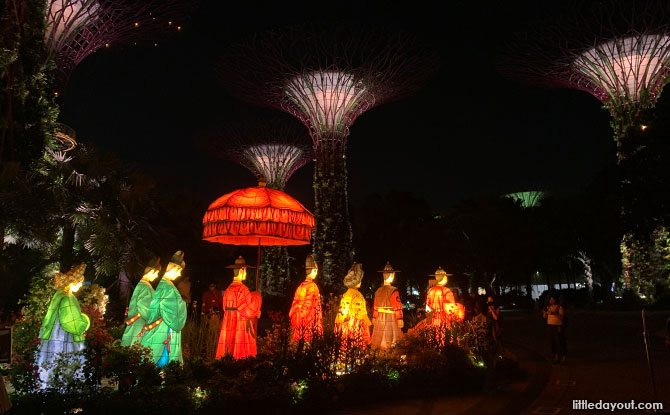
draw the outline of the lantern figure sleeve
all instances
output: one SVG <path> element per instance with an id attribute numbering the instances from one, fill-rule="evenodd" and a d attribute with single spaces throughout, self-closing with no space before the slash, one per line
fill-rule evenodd
<path id="1" fill-rule="evenodd" d="M 153 288 L 149 282 L 141 280 L 136 287 L 134 291 L 129 305 L 126 326 L 122 339 L 121 346 L 129 346 L 141 340 L 137 337 L 143 328 L 148 322 L 149 309 L 155 292 Z"/>
<path id="2" fill-rule="evenodd" d="M 183 362 L 181 342 L 181 331 L 185 324 L 187 315 L 187 307 L 175 285 L 166 279 L 161 279 L 155 292 L 149 308 L 147 323 L 140 334 L 141 344 L 152 349 L 153 361 L 160 367 L 174 361 Z"/>
<path id="3" fill-rule="evenodd" d="M 76 297 L 68 291 L 59 290 L 54 294 L 40 331 L 40 343 L 36 361 L 42 386 L 45 387 L 49 379 L 50 370 L 46 370 L 45 365 L 55 359 L 59 353 L 70 353 L 83 351 L 85 347 L 84 334 L 90 325 L 89 317 L 81 311 Z M 83 364 L 83 357 L 73 355 L 72 360 L 77 360 Z M 79 373 L 74 376 L 83 378 L 83 374 Z"/>
<path id="4" fill-rule="evenodd" d="M 401 328 L 399 322 L 403 320 L 402 307 L 397 288 L 388 285 L 384 285 L 377 290 L 375 294 L 373 314 L 374 325 L 371 343 L 373 347 L 377 347 L 386 349 L 401 338 L 402 334 Z"/>
<path id="5" fill-rule="evenodd" d="M 354 345 L 364 347 L 371 342 L 369 327 L 371 323 L 367 315 L 365 299 L 361 293 L 356 288 L 349 288 L 345 293 L 341 299 L 339 312 L 335 322 L 335 329 L 342 337 L 345 344 Z"/>
<path id="6" fill-rule="evenodd" d="M 318 287 L 313 281 L 305 281 L 297 288 L 289 314 L 293 331 L 293 340 L 297 342 L 302 339 L 306 342 L 310 342 L 314 333 L 321 335 L 323 332 L 321 299 Z"/>
<path id="7" fill-rule="evenodd" d="M 245 285 L 238 281 L 234 281 L 225 291 L 223 297 L 223 304 L 224 314 L 216 355 L 217 359 L 229 354 L 238 359 L 257 355 L 255 319 L 260 315 L 262 300 L 258 292 L 251 293 Z"/>

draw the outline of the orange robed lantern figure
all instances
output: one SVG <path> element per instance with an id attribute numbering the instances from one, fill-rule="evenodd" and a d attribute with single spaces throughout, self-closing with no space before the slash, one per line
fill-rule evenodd
<path id="1" fill-rule="evenodd" d="M 402 333 L 401 329 L 404 324 L 403 319 L 402 304 L 399 298 L 399 293 L 397 288 L 392 286 L 395 274 L 398 270 L 395 271 L 388 260 L 383 270 L 379 271 L 383 274 L 384 284 L 375 292 L 373 311 L 373 330 L 371 343 L 372 347 L 376 347 L 385 349 L 389 348 L 402 337 Z"/>
<path id="2" fill-rule="evenodd" d="M 306 257 L 306 280 L 297 288 L 289 314 L 293 331 L 293 341 L 297 342 L 300 340 L 307 342 L 311 341 L 313 335 L 323 335 L 322 312 L 321 298 L 318 286 L 314 282 L 318 271 L 318 267 L 311 254 Z"/>
<path id="3" fill-rule="evenodd" d="M 363 276 L 362 264 L 358 263 L 354 263 L 347 274 L 344 279 L 344 285 L 349 289 L 344 293 L 340 303 L 339 312 L 335 321 L 335 331 L 342 336 L 343 344 L 343 348 L 346 349 L 348 345 L 354 345 L 364 347 L 369 344 L 371 340 L 369 328 L 371 324 L 367 314 L 366 304 L 365 299 L 358 289 L 360 287 Z"/>
<path id="4" fill-rule="evenodd" d="M 229 353 L 236 359 L 240 359 L 257 355 L 255 319 L 260 317 L 262 300 L 258 291 L 252 292 L 242 283 L 246 278 L 246 268 L 255 268 L 246 265 L 244 259 L 240 256 L 233 265 L 227 266 L 227 268 L 233 268 L 234 272 L 233 281 L 225 291 L 223 295 L 223 320 L 216 355 L 217 359 Z"/>
<path id="5" fill-rule="evenodd" d="M 429 289 L 427 296 L 426 305 L 427 319 L 433 327 L 440 327 L 444 325 L 449 327 L 454 319 L 462 321 L 464 317 L 464 307 L 460 304 L 456 304 L 452 291 L 445 286 L 448 280 L 448 277 L 454 274 L 447 274 L 440 266 L 433 274 L 429 275 L 435 277 L 437 284 Z"/>

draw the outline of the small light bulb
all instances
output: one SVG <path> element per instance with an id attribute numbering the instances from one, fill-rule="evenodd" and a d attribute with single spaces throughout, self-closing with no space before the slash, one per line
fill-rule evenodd
<path id="1" fill-rule="evenodd" d="M 139 25 L 138 21 L 137 23 L 136 21 L 134 24 L 135 27 L 138 27 Z"/>
<path id="2" fill-rule="evenodd" d="M 644 131 L 649 127 L 646 125 L 641 125 L 641 130 Z"/>

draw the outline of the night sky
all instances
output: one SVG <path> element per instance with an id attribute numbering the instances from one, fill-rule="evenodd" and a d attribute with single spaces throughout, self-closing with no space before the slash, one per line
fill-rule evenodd
<path id="1" fill-rule="evenodd" d="M 530 1 L 487 7 L 475 2 L 411 2 L 411 9 L 391 2 L 350 1 L 342 2 L 229 2 L 204 0 L 182 32 L 159 41 L 159 47 L 102 50 L 88 57 L 75 70 L 63 98 L 61 120 L 76 129 L 80 143 L 90 142 L 153 175 L 161 185 L 187 188 L 207 202 L 235 189 L 255 185 L 255 178 L 244 167 L 208 156 L 197 147 L 193 139 L 234 119 L 256 113 L 255 107 L 232 98 L 217 78 L 215 67 L 227 46 L 254 32 L 285 25 L 323 19 L 355 21 L 363 25 L 372 22 L 415 33 L 440 53 L 442 63 L 438 74 L 412 97 L 374 108 L 358 118 L 351 129 L 347 154 L 351 204 L 357 205 L 371 195 L 403 190 L 426 199 L 437 212 L 464 198 L 485 194 L 542 189 L 569 196 L 591 182 L 606 166 L 615 163 L 615 146 L 609 124 L 609 116 L 593 96 L 580 91 L 532 88 L 504 78 L 494 70 L 498 47 L 522 24 L 540 12 Z M 298 171 L 289 182 L 286 190 L 309 208 L 314 207 L 311 183 L 313 169 L 311 164 Z"/>

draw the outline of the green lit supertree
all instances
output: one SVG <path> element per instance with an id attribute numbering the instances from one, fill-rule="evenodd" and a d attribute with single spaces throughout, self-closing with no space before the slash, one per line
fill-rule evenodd
<path id="1" fill-rule="evenodd" d="M 438 59 L 421 45 L 417 38 L 410 35 L 344 25 L 310 25 L 267 32 L 245 40 L 234 46 L 225 54 L 220 67 L 220 79 L 234 95 L 249 102 L 285 111 L 295 116 L 310 130 L 315 158 L 314 186 L 316 227 L 313 233 L 313 251 L 324 283 L 330 291 L 340 290 L 340 280 L 347 272 L 353 260 L 353 248 L 347 192 L 346 148 L 351 126 L 357 117 L 373 107 L 395 99 L 399 99 L 420 88 L 423 83 L 436 69 Z"/>
<path id="2" fill-rule="evenodd" d="M 546 194 L 544 191 L 521 191 L 523 192 L 518 192 L 506 194 L 505 197 L 513 200 L 521 204 L 521 207 L 525 208 L 529 208 L 536 207 L 540 205 L 542 200 Z"/>
<path id="3" fill-rule="evenodd" d="M 587 2 L 570 3 L 570 12 L 554 14 L 549 21 L 543 21 L 535 28 L 523 33 L 523 37 L 503 48 L 500 68 L 508 75 L 533 85 L 578 89 L 588 92 L 601 101 L 611 116 L 611 124 L 617 146 L 617 161 L 622 171 L 637 154 L 642 145 L 638 137 L 647 129 L 644 113 L 654 107 L 663 88 L 670 78 L 670 2 L 653 1 L 633 1 Z M 642 282 L 648 272 L 648 257 L 656 255 L 658 240 L 666 240 L 667 232 L 664 226 L 659 226 L 645 236 L 635 236 L 627 230 L 621 240 L 622 264 L 622 278 L 625 285 L 640 288 L 646 284 Z M 621 219 L 632 229 L 641 228 L 640 219 L 628 213 L 625 199 L 621 207 Z M 630 186 L 632 177 L 624 177 L 621 182 L 621 192 L 628 198 L 636 198 Z"/>

